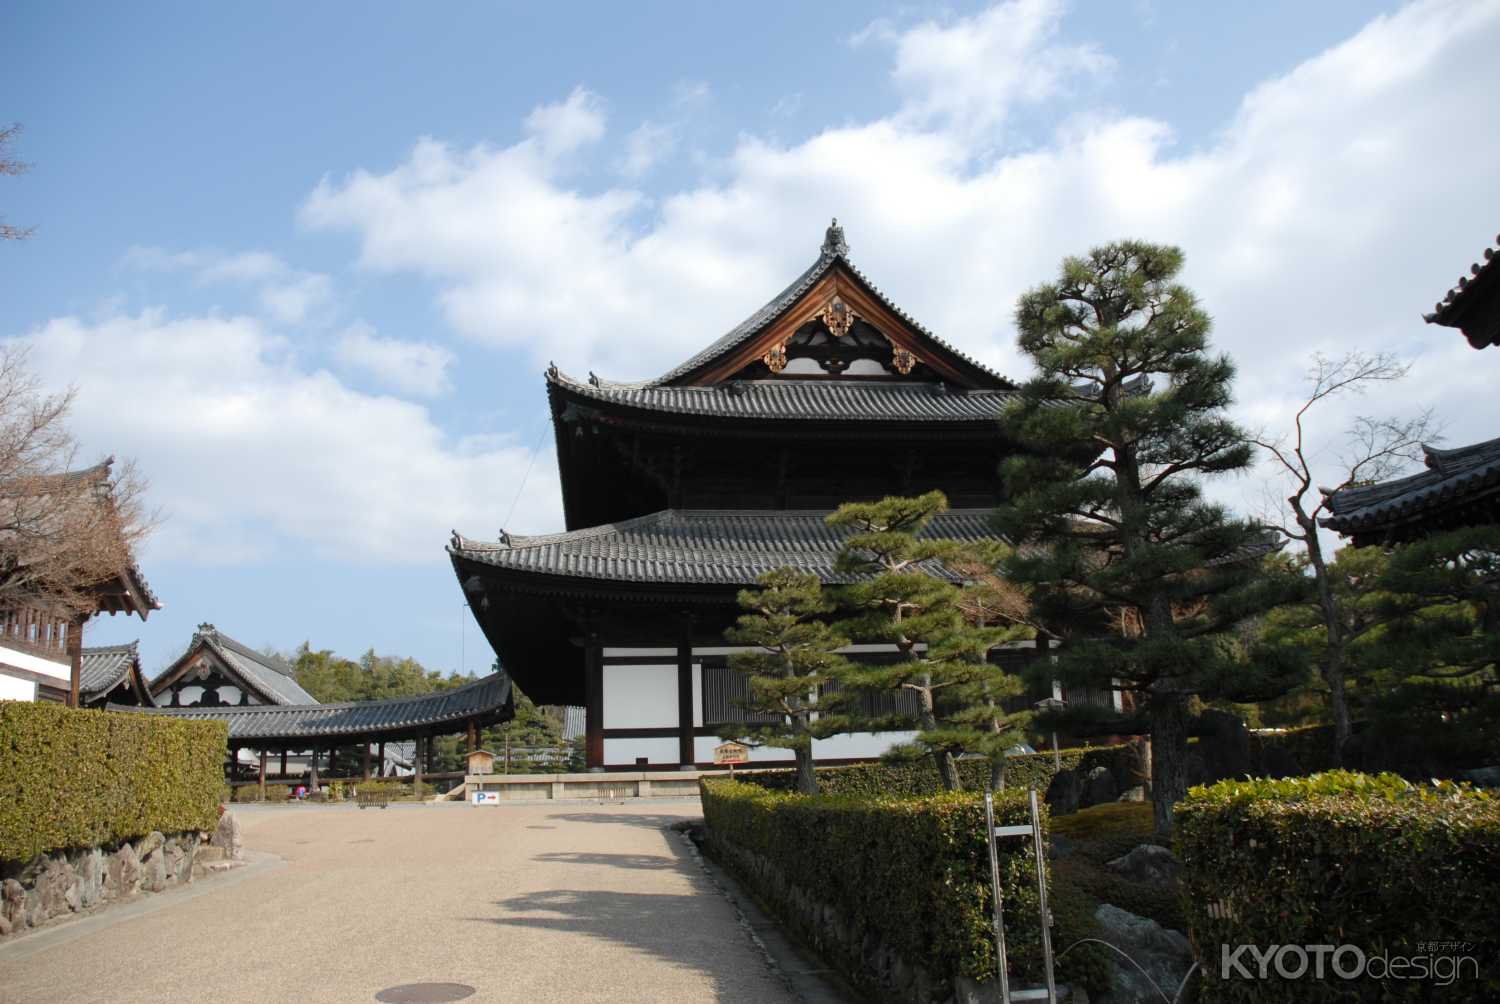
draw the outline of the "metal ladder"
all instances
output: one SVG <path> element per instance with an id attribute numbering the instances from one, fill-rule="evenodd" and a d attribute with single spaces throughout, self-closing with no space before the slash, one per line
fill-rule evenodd
<path id="1" fill-rule="evenodd" d="M 1054 976 L 1054 960 L 1050 934 L 1052 920 L 1047 898 L 1044 852 L 1036 788 L 1029 790 L 1030 824 L 995 826 L 993 793 L 985 792 L 985 815 L 992 887 L 993 925 L 997 956 L 997 970 L 1002 1002 L 1041 1001 L 1056 1004 L 1057 994 Z M 1046 986 L 1012 991 L 1009 986 L 1008 965 L 1004 927 L 1004 910 L 996 839 L 1026 836 L 1032 837 L 1034 849 Z"/>

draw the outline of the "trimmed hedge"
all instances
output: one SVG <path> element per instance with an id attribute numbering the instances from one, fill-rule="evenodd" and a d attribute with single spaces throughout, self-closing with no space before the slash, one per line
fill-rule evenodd
<path id="1" fill-rule="evenodd" d="M 817 769 L 821 795 L 911 796 L 935 794 L 942 790 L 935 768 L 930 759 L 893 762 L 883 761 Z M 1033 785 L 1044 794 L 1057 774 L 1051 750 L 1007 758 L 1006 787 L 1022 790 Z M 1127 769 L 1121 758 L 1134 756 L 1127 745 L 1064 749 L 1059 752 L 1062 770 L 1076 770 L 1082 778 L 1096 767 L 1103 766 L 1120 777 Z M 957 763 L 965 791 L 981 792 L 989 786 L 990 764 L 983 758 L 964 758 Z M 770 790 L 793 791 L 796 787 L 795 770 L 766 770 L 746 773 L 743 779 Z"/>
<path id="2" fill-rule="evenodd" d="M 878 936 L 907 963 L 923 965 L 934 978 L 951 978 L 959 974 L 982 980 L 995 978 L 995 956 L 990 922 L 991 900 L 982 801 L 972 794 L 954 793 L 918 797 L 806 796 L 718 778 L 700 781 L 704 816 L 711 848 L 785 916 L 784 894 L 736 862 L 734 851 L 748 851 L 779 869 L 786 883 L 801 890 L 812 902 L 833 908 L 854 930 L 853 945 L 862 945 L 868 935 Z M 1029 841 L 1014 839 L 1001 842 L 1008 950 L 1012 966 L 1027 980 L 1041 980 L 1034 859 Z M 851 979 L 869 984 L 863 960 L 811 930 L 802 932 Z M 996 822 L 1004 824 L 1030 821 L 1023 790 L 1015 789 L 996 797 Z"/>
<path id="3" fill-rule="evenodd" d="M 25 862 L 40 853 L 63 849 L 110 845 L 157 831 L 165 833 L 212 830 L 224 785 L 223 766 L 227 744 L 227 725 L 221 722 L 189 721 L 160 716 L 73 709 L 50 703 L 0 702 L 0 861 Z"/>
<path id="4" fill-rule="evenodd" d="M 1438 992 L 1444 1001 L 1500 999 L 1500 959 L 1481 959 L 1480 976 L 1442 988 L 1430 980 L 1347 981 L 1339 978 L 1283 980 L 1272 970 L 1270 980 L 1220 979 L 1222 945 L 1354 945 L 1368 956 L 1423 956 L 1422 942 L 1472 942 L 1480 954 L 1491 951 L 1500 894 L 1500 798 L 1448 782 L 1414 785 L 1391 773 L 1372 776 L 1336 771 L 1300 779 L 1229 781 L 1192 789 L 1176 809 L 1175 851 L 1184 868 L 1183 891 L 1190 936 L 1203 966 L 1204 1001 L 1314 1001 L 1351 999 L 1419 1000 Z M 1254 974 L 1259 966 L 1250 958 L 1244 966 Z"/>

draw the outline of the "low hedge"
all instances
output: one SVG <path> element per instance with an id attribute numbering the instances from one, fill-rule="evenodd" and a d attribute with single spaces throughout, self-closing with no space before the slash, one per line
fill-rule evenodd
<path id="1" fill-rule="evenodd" d="M 1443 1000 L 1500 1000 L 1500 959 L 1483 958 L 1450 987 L 1428 980 L 1347 981 L 1329 973 L 1326 979 L 1281 979 L 1272 966 L 1269 979 L 1220 978 L 1225 946 L 1256 946 L 1353 945 L 1369 958 L 1432 957 L 1432 942 L 1469 942 L 1477 953 L 1492 952 L 1500 884 L 1500 798 L 1448 782 L 1412 784 L 1391 773 L 1372 776 L 1336 771 L 1299 779 L 1230 781 L 1194 788 L 1176 808 L 1175 851 L 1184 868 L 1182 883 L 1190 936 L 1203 966 L 1202 999 L 1217 1001 L 1312 1001 L 1358 999 L 1419 1000 L 1438 992 Z M 1256 977 L 1260 967 L 1247 952 L 1240 963 Z M 1435 972 L 1451 962 L 1426 963 Z M 1344 969 L 1352 966 L 1353 953 L 1345 956 Z"/>
<path id="2" fill-rule="evenodd" d="M 930 759 L 891 762 L 883 761 L 817 769 L 820 794 L 834 795 L 905 796 L 934 794 L 942 790 L 935 767 Z M 1058 771 L 1052 750 L 1007 758 L 1006 788 L 1024 789 L 1033 786 L 1045 793 Z M 1122 777 L 1128 769 L 1121 757 L 1132 757 L 1129 746 L 1121 745 L 1064 749 L 1057 754 L 1063 771 L 1073 770 L 1083 777 L 1099 765 Z M 989 786 L 990 762 L 982 758 L 965 758 L 958 761 L 959 774 L 966 791 L 983 791 Z M 749 773 L 743 779 L 772 790 L 793 791 L 796 787 L 795 770 L 768 770 Z"/>
<path id="3" fill-rule="evenodd" d="M 156 831 L 167 833 L 213 829 L 224 784 L 223 766 L 227 744 L 227 725 L 221 722 L 191 721 L 152 715 L 73 709 L 50 703 L 0 702 L 0 861 L 25 862 L 40 853 L 69 848 L 107 846 Z"/>
<path id="4" fill-rule="evenodd" d="M 789 922 L 801 926 L 787 908 L 788 893 L 736 860 L 736 851 L 747 851 L 778 869 L 783 880 L 813 903 L 832 908 L 853 929 L 852 945 L 861 946 L 869 936 L 880 936 L 901 959 L 923 966 L 935 978 L 969 977 L 982 980 L 995 978 L 988 857 L 985 844 L 983 803 L 971 793 L 940 794 L 917 797 L 807 796 L 711 777 L 701 782 L 703 810 L 710 846 Z M 1027 983 L 1041 980 L 1039 931 L 1033 854 L 1029 840 L 1015 839 L 1001 842 L 1008 950 L 1012 966 Z M 871 989 L 865 963 L 849 945 L 832 944 L 818 931 L 804 929 L 802 933 L 851 979 Z M 1023 791 L 1014 788 L 996 798 L 997 823 L 1024 823 L 1030 819 Z"/>

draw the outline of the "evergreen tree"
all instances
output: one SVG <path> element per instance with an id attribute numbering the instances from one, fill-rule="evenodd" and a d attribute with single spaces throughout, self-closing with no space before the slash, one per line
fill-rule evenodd
<path id="1" fill-rule="evenodd" d="M 1200 478 L 1244 470 L 1252 457 L 1246 434 L 1225 416 L 1234 369 L 1229 359 L 1207 353 L 1210 320 L 1188 289 L 1174 281 L 1183 263 L 1178 249 L 1127 240 L 1092 250 L 1087 257 L 1065 259 L 1059 279 L 1022 295 L 1016 313 L 1020 345 L 1039 371 L 1002 415 L 1002 429 L 1023 449 L 1001 467 L 1009 501 L 996 513 L 997 525 L 1019 548 L 1007 566 L 1011 579 L 1031 586 L 1037 616 L 1050 632 L 1070 637 L 1052 670 L 1067 684 L 1133 692 L 1140 717 L 1119 726 L 1151 735 L 1155 826 L 1164 833 L 1171 828 L 1171 807 L 1186 791 L 1184 764 L 1191 697 L 1266 698 L 1287 685 L 1275 668 L 1254 673 L 1219 635 L 1235 614 L 1224 601 L 1254 570 L 1240 558 L 1264 542 L 1264 532 L 1202 499 Z M 1125 623 L 1131 630 L 1110 632 L 1110 623 Z"/>
<path id="2" fill-rule="evenodd" d="M 953 568 L 974 559 L 975 552 L 954 541 L 930 539 L 924 533 L 933 517 L 948 509 L 945 495 L 935 491 L 916 498 L 888 498 L 878 502 L 845 504 L 828 517 L 829 525 L 852 530 L 837 556 L 835 570 L 855 580 L 840 590 L 840 602 L 850 612 L 837 626 L 856 642 L 886 642 L 895 645 L 899 659 L 890 665 L 853 665 L 846 675 L 846 685 L 853 690 L 911 695 L 916 710 L 878 725 L 910 724 L 919 730 L 914 743 L 894 754 L 932 757 L 945 790 L 960 790 L 961 784 L 954 758 L 959 752 L 974 751 L 1001 757 L 1014 742 L 1012 721 L 998 710 L 1001 698 L 1019 691 L 1019 682 L 987 659 L 998 645 L 1029 635 L 1029 629 L 1018 625 L 993 626 L 971 623 L 964 617 L 964 591 Z"/>
<path id="3" fill-rule="evenodd" d="M 846 671 L 848 663 L 836 650 L 849 643 L 824 620 L 834 606 L 824 595 L 820 579 L 814 574 L 783 567 L 759 577 L 760 589 L 740 591 L 737 601 L 745 611 L 725 636 L 733 644 L 756 646 L 754 651 L 732 654 L 730 668 L 749 676 L 749 697 L 740 702 L 750 721 L 725 737 L 794 751 L 799 792 L 818 794 L 811 741 L 847 731 L 847 720 L 839 711 L 840 692 L 827 687 Z"/>
<path id="4" fill-rule="evenodd" d="M 1384 641 L 1384 656 L 1394 672 L 1405 677 L 1421 677 L 1433 680 L 1461 680 L 1494 685 L 1500 663 L 1500 526 L 1488 525 L 1439 533 L 1394 549 L 1378 581 L 1390 626 Z"/>

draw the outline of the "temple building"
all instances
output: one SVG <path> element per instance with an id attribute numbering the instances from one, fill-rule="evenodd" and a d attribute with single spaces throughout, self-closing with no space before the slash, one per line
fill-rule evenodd
<path id="1" fill-rule="evenodd" d="M 141 669 L 137 641 L 126 644 L 83 648 L 81 661 L 80 684 L 80 705 L 84 707 L 101 707 L 106 704 L 125 706 L 154 706 L 154 701 Z"/>
<path id="2" fill-rule="evenodd" d="M 64 609 L 40 596 L 0 607 L 0 700 L 49 701 L 79 706 L 83 694 L 84 628 L 88 618 L 101 613 L 135 615 L 145 621 L 150 612 L 162 607 L 119 536 L 103 541 L 95 539 L 85 542 L 96 550 L 126 555 L 121 566 L 81 591 L 88 609 Z M 87 469 L 54 475 L 44 475 L 0 486 L 10 512 L 0 542 L 9 564 L 21 563 L 11 574 L 25 574 L 28 531 L 44 538 L 61 526 L 70 527 L 74 537 L 58 537 L 66 540 L 118 532 L 118 526 L 110 517 L 113 512 L 112 458 Z M 41 560 L 58 562 L 57 554 Z"/>
<path id="3" fill-rule="evenodd" d="M 1342 489 L 1328 494 L 1329 515 L 1320 521 L 1323 526 L 1351 538 L 1354 546 L 1399 544 L 1430 533 L 1470 526 L 1500 522 L 1500 438 L 1446 450 L 1424 445 L 1426 471 L 1379 483 Z M 1475 263 L 1424 319 L 1429 323 L 1460 329 L 1475 350 L 1500 344 L 1500 269 L 1495 248 L 1485 249 L 1482 263 Z"/>
<path id="4" fill-rule="evenodd" d="M 186 651 L 150 684 L 154 704 L 164 707 L 275 705 L 306 705 L 318 702 L 296 682 L 294 669 L 281 658 L 259 652 L 219 631 L 211 623 L 199 624 Z"/>
<path id="5" fill-rule="evenodd" d="M 739 614 L 735 596 L 763 573 L 782 566 L 802 567 L 835 584 L 833 560 L 843 538 L 824 519 L 840 503 L 941 489 L 953 508 L 930 525 L 932 536 L 968 540 L 992 536 L 987 516 L 999 500 L 998 464 L 1011 448 L 1002 438 L 996 416 L 1015 391 L 1014 383 L 956 350 L 906 314 L 852 264 L 842 229 L 834 221 L 812 265 L 769 302 L 689 359 L 655 379 L 634 383 L 572 378 L 552 366 L 546 374 L 567 529 L 556 534 L 478 540 L 455 534 L 448 551 L 469 606 L 508 674 L 537 703 L 585 706 L 587 764 L 608 770 L 709 765 L 719 737 L 744 720 L 745 680 L 729 670 L 723 633 Z M 910 734 L 865 734 L 818 740 L 814 754 L 824 762 L 873 757 Z M 870 661 L 896 657 L 891 646 L 860 645 L 853 654 Z M 756 749 L 754 760 L 784 761 L 788 750 Z M 1021 662 L 1035 652 L 1028 647 L 996 656 Z"/>

